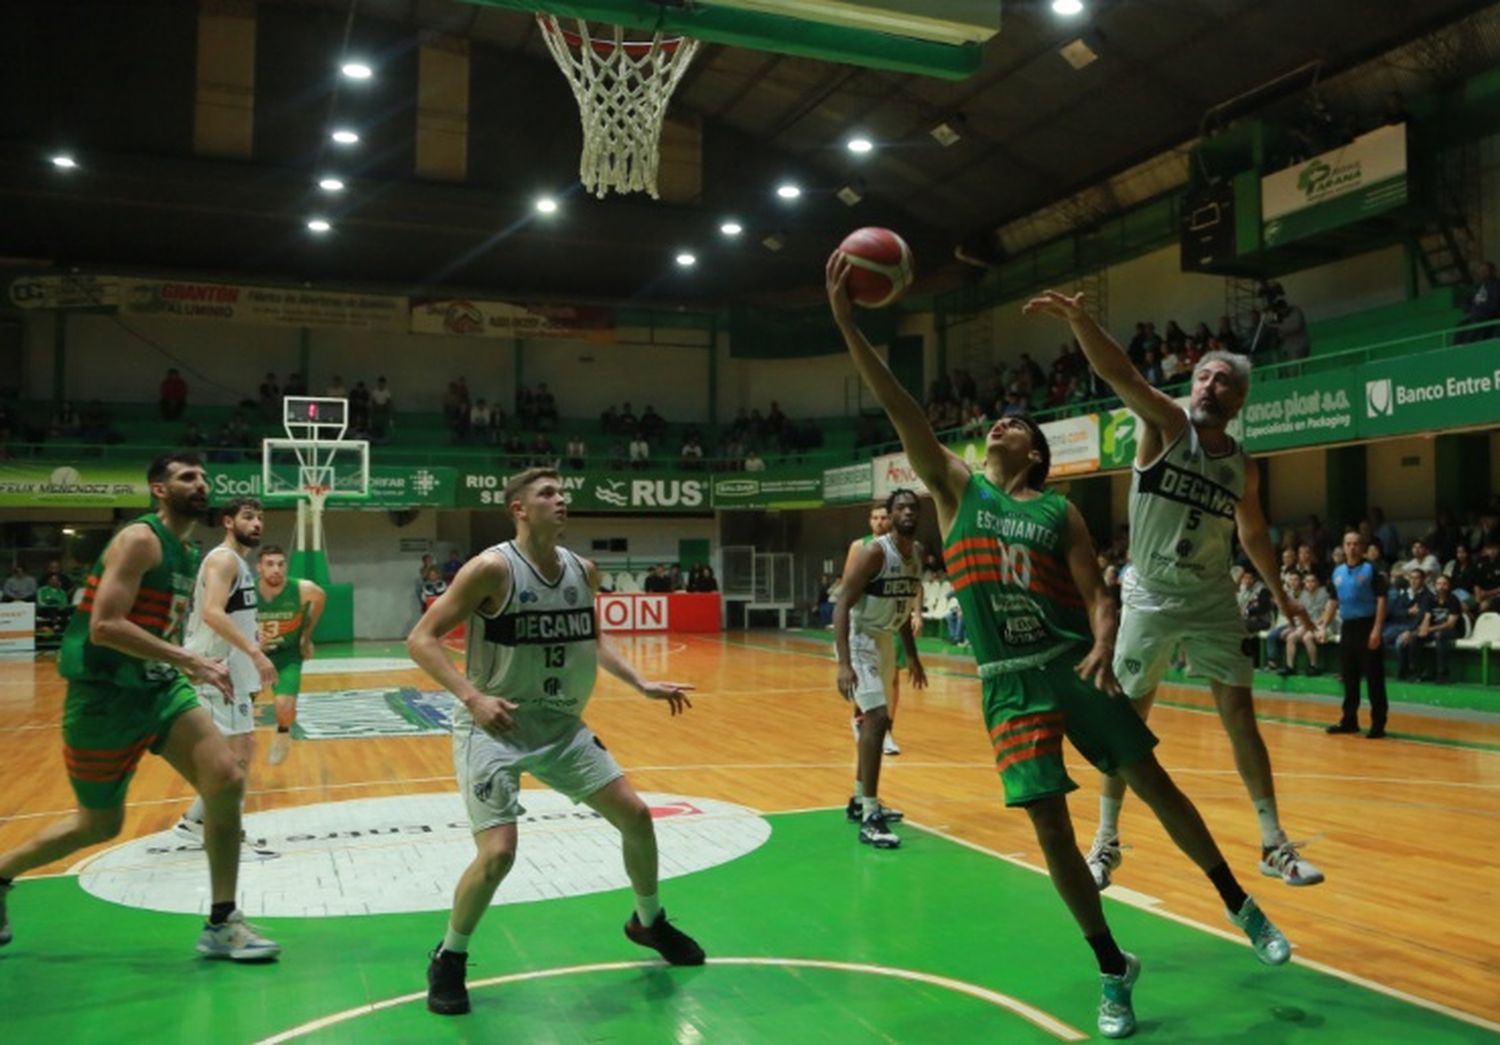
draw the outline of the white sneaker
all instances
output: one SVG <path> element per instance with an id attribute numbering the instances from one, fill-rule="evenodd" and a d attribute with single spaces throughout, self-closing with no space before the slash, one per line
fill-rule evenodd
<path id="1" fill-rule="evenodd" d="M 245 921 L 242 912 L 235 910 L 224 923 L 216 926 L 205 923 L 196 946 L 199 953 L 214 959 L 226 959 L 236 961 L 268 961 L 276 958 L 281 950 L 279 945 L 259 935 L 255 928 Z"/>
<path id="2" fill-rule="evenodd" d="M 895 740 L 892 734 L 887 733 L 883 740 L 883 754 L 888 755 L 901 755 L 901 749 Z"/>
<path id="3" fill-rule="evenodd" d="M 180 836 L 201 843 L 204 836 L 204 827 L 202 821 L 193 820 L 183 814 L 174 828 L 174 832 Z"/>
<path id="4" fill-rule="evenodd" d="M 863 819 L 859 834 L 859 841 L 879 849 L 894 849 L 900 847 L 900 839 L 890 830 L 885 817 L 878 811 Z"/>
<path id="5" fill-rule="evenodd" d="M 1086 856 L 1086 862 L 1097 886 L 1101 891 L 1110 887 L 1112 871 L 1120 866 L 1124 859 L 1118 837 L 1102 840 L 1096 837 L 1093 842 Z"/>
<path id="6" fill-rule="evenodd" d="M 1225 911 L 1229 920 L 1244 931 L 1251 942 L 1257 958 L 1263 963 L 1269 965 L 1285 964 L 1291 956 L 1291 946 L 1287 938 L 1263 913 L 1253 897 L 1247 897 L 1239 912 Z"/>
<path id="7" fill-rule="evenodd" d="M 274 736 L 268 755 L 268 765 L 275 766 L 282 764 L 288 758 L 291 742 L 291 736 L 289 732 L 282 732 L 278 731 Z"/>
<path id="8" fill-rule="evenodd" d="M 1103 1037 L 1114 1039 L 1131 1036 L 1136 1031 L 1136 1019 L 1133 1009 L 1132 990 L 1140 975 L 1141 963 L 1135 955 L 1125 952 L 1126 972 L 1121 975 L 1101 974 L 1102 993 L 1098 1013 L 1098 1028 Z"/>
<path id="9" fill-rule="evenodd" d="M 1300 856 L 1297 843 L 1285 841 L 1278 846 L 1263 848 L 1263 853 L 1259 866 L 1260 872 L 1267 877 L 1279 877 L 1287 884 L 1293 886 L 1308 886 L 1322 883 L 1326 878 L 1320 870 Z"/>

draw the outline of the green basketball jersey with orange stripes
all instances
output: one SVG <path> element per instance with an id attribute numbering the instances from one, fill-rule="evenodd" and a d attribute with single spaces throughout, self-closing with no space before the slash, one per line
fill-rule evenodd
<path id="1" fill-rule="evenodd" d="M 124 689 L 152 689 L 174 681 L 181 675 L 174 666 L 161 662 L 147 661 L 91 642 L 89 635 L 93 605 L 105 567 L 102 553 L 86 579 L 83 596 L 65 632 L 59 656 L 59 673 L 67 679 L 108 683 Z M 198 553 L 170 531 L 154 512 L 133 520 L 126 525 L 144 524 L 151 528 L 162 546 L 162 561 L 142 576 L 139 589 L 127 616 L 129 621 L 175 645 L 181 641 L 198 565 Z"/>
<path id="2" fill-rule="evenodd" d="M 1020 500 L 994 485 L 981 473 L 974 473 L 967 482 L 951 529 L 945 540 L 945 561 L 976 661 L 981 665 L 1014 662 L 1019 668 L 1055 652 L 1058 646 L 1091 639 L 1088 618 L 1066 561 L 1069 525 L 1067 499 L 1053 490 Z"/>

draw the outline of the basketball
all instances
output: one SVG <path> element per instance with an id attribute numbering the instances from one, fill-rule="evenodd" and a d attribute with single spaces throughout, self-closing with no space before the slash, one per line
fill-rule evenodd
<path id="1" fill-rule="evenodd" d="M 839 251 L 850 261 L 852 268 L 848 282 L 849 295 L 855 303 L 868 308 L 885 307 L 900 299 L 911 286 L 914 276 L 914 265 L 910 248 L 898 234 L 888 229 L 877 227 L 864 227 L 851 232 L 839 245 Z"/>

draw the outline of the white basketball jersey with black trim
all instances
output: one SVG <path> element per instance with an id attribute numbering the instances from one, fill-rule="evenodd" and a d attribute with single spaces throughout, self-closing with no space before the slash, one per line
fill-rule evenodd
<path id="1" fill-rule="evenodd" d="M 1234 599 L 1234 586 L 1229 573 L 1236 522 L 1235 511 L 1245 492 L 1247 456 L 1232 438 L 1228 450 L 1212 455 L 1203 448 L 1190 419 L 1181 435 L 1148 467 L 1133 469 L 1129 506 L 1131 563 L 1133 567 L 1122 582 L 1122 596 L 1138 605 L 1202 604 L 1202 600 Z"/>
<path id="2" fill-rule="evenodd" d="M 237 575 L 226 600 L 225 610 L 236 629 L 246 636 L 252 646 L 258 648 L 258 631 L 257 618 L 258 592 L 254 575 L 243 557 L 227 546 L 219 545 L 204 555 L 194 587 L 192 607 L 184 638 L 184 648 L 197 655 L 228 666 L 236 694 L 255 693 L 260 687 L 259 673 L 250 657 L 235 647 L 206 624 L 203 617 L 206 570 L 215 555 L 226 554 L 234 557 Z"/>
<path id="3" fill-rule="evenodd" d="M 921 599 L 920 565 L 917 559 L 915 542 L 911 556 L 902 557 L 893 534 L 885 534 L 873 543 L 882 550 L 883 559 L 880 571 L 866 585 L 864 594 L 851 611 L 851 623 L 863 631 L 896 632 L 910 616 L 913 600 Z"/>
<path id="4" fill-rule="evenodd" d="M 511 540 L 487 550 L 504 557 L 511 573 L 511 589 L 505 604 L 494 617 L 476 613 L 470 621 L 467 634 L 466 677 L 482 692 L 520 704 L 523 711 L 542 710 L 580 718 L 597 680 L 597 626 L 593 594 L 581 559 L 563 547 L 556 550 L 563 569 L 556 583 L 549 583 Z M 460 703 L 454 716 L 460 721 L 467 719 L 467 710 Z"/>

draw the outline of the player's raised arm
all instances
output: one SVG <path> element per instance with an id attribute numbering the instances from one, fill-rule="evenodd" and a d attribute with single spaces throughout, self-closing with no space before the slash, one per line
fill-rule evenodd
<path id="1" fill-rule="evenodd" d="M 427 675 L 465 704 L 481 728 L 493 732 L 509 729 L 514 724 L 511 715 L 517 705 L 505 699 L 481 693 L 449 657 L 441 640 L 483 606 L 502 607 L 509 593 L 512 581 L 505 560 L 498 554 L 483 553 L 471 559 L 462 568 L 446 591 L 433 602 L 410 633 L 406 644 L 409 655 Z"/>
<path id="2" fill-rule="evenodd" d="M 693 706 L 686 695 L 695 688 L 691 685 L 677 682 L 651 681 L 642 677 L 632 664 L 617 652 L 601 633 L 597 638 L 597 658 L 599 666 L 649 699 L 667 701 L 674 716 Z M 583 560 L 585 571 L 592 594 L 597 594 L 599 589 L 599 574 L 596 564 L 589 560 Z"/>
<path id="3" fill-rule="evenodd" d="M 1069 524 L 1067 560 L 1071 576 L 1088 610 L 1094 643 L 1089 653 L 1076 667 L 1077 674 L 1112 695 L 1121 691 L 1112 667 L 1118 616 L 1117 607 L 1104 587 L 1095 549 L 1086 523 L 1076 507 L 1070 502 L 1068 506 Z"/>
<path id="4" fill-rule="evenodd" d="M 1172 398 L 1152 385 L 1135 366 L 1121 346 L 1083 310 L 1083 294 L 1068 296 L 1054 290 L 1049 290 L 1027 302 L 1023 307 L 1023 313 L 1029 316 L 1046 316 L 1066 322 L 1080 345 L 1092 369 L 1148 427 L 1155 429 L 1165 443 L 1172 442 L 1188 423 L 1185 413 Z"/>
<path id="5" fill-rule="evenodd" d="M 878 542 L 873 542 L 861 549 L 845 572 L 834 610 L 835 641 L 838 664 L 837 686 L 846 699 L 853 699 L 856 682 L 850 648 L 850 617 L 852 609 L 864 595 L 868 584 L 881 570 L 885 554 Z"/>
<path id="6" fill-rule="evenodd" d="M 826 288 L 833 314 L 860 377 L 875 395 L 894 426 L 913 469 L 930 491 L 946 515 L 957 507 L 970 474 L 962 459 L 945 448 L 938 440 L 920 404 L 900 384 L 854 322 L 853 309 L 847 287 L 851 265 L 841 252 L 835 250 L 826 267 Z"/>

